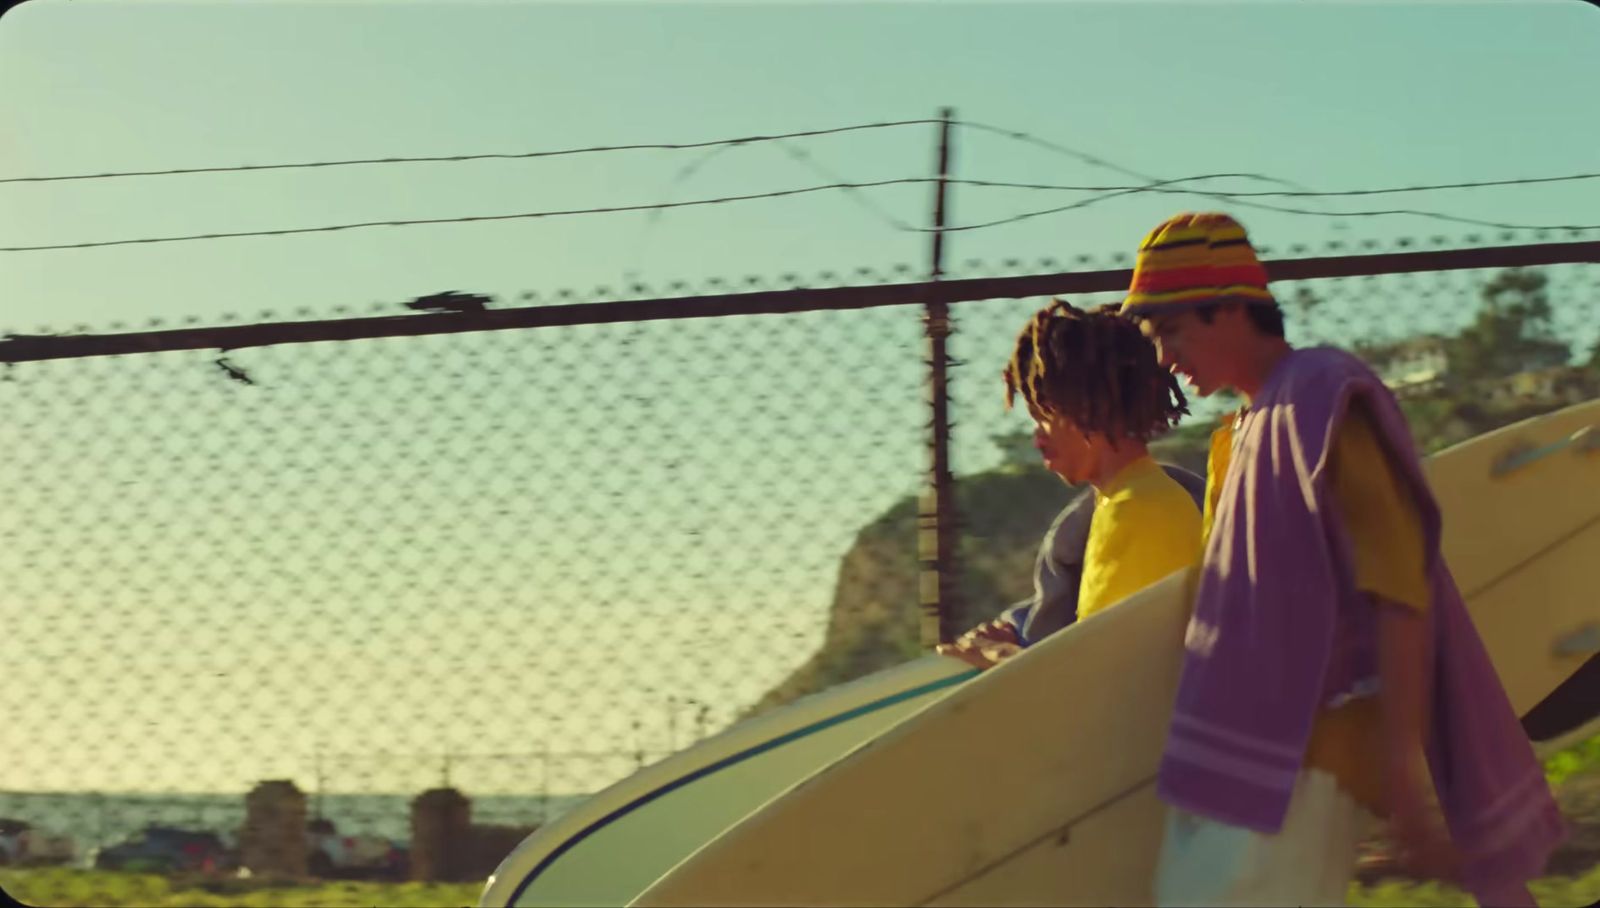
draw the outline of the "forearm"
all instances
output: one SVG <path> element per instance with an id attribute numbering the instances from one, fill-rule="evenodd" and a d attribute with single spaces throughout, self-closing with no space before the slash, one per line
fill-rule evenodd
<path id="1" fill-rule="evenodd" d="M 1379 652 L 1380 708 L 1384 743 L 1384 758 L 1391 786 L 1405 786 L 1414 783 L 1417 757 L 1424 744 L 1427 727 L 1427 625 L 1423 616 L 1412 608 L 1374 596 L 1379 615 Z"/>

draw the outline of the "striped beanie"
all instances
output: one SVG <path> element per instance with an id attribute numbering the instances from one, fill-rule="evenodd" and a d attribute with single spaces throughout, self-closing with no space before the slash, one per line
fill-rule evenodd
<path id="1" fill-rule="evenodd" d="M 1190 213 L 1168 219 L 1149 233 L 1138 248 L 1130 289 L 1120 309 L 1122 315 L 1141 316 L 1177 311 L 1211 303 L 1230 302 L 1271 304 L 1275 302 L 1267 287 L 1267 275 L 1242 226 L 1225 213 Z"/>

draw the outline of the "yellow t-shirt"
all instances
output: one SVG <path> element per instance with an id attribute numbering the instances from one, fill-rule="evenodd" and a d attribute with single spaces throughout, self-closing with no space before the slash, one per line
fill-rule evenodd
<path id="1" fill-rule="evenodd" d="M 1097 501 L 1086 542 L 1083 572 L 1079 587 L 1078 616 L 1081 620 L 1198 561 L 1201 552 L 1200 515 L 1191 495 L 1152 459 L 1146 456 L 1126 466 L 1097 494 Z"/>
<path id="2" fill-rule="evenodd" d="M 1429 587 L 1424 568 L 1424 539 L 1421 519 L 1400 479 L 1388 462 L 1370 415 L 1361 406 L 1353 406 L 1339 430 L 1328 466 L 1332 495 L 1351 540 L 1356 585 L 1359 590 L 1424 611 L 1429 604 Z M 1315 721 L 1303 765 L 1328 771 L 1357 802 L 1379 816 L 1387 815 L 1383 767 L 1383 742 L 1380 707 L 1377 697 L 1368 695 L 1322 711 Z M 1203 532 L 1209 536 L 1221 485 L 1232 453 L 1232 422 L 1213 433 L 1208 465 L 1207 499 L 1203 519 Z"/>

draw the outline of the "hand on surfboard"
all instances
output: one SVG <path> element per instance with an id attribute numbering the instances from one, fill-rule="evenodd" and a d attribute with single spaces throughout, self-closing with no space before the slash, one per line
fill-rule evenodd
<path id="1" fill-rule="evenodd" d="M 1006 658 L 1021 652 L 1022 648 L 1014 626 L 1001 621 L 992 621 L 972 629 L 951 644 L 941 644 L 936 647 L 936 653 L 958 659 L 981 670 L 989 668 Z"/>

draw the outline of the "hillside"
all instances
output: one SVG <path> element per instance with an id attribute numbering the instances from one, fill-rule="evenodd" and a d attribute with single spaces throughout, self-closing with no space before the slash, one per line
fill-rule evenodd
<path id="1" fill-rule="evenodd" d="M 907 496 L 862 530 L 841 563 L 824 641 L 817 653 L 754 706 L 751 715 L 797 698 L 920 656 L 918 601 L 917 499 Z M 961 604 L 957 627 L 967 628 L 993 617 L 1007 606 L 1031 594 L 1033 562 L 1045 531 L 1073 492 L 1070 488 L 1040 466 L 1010 468 L 961 478 L 956 481 L 956 498 L 962 522 L 958 555 L 962 569 Z"/>

